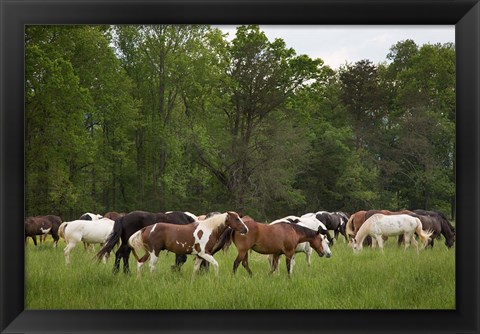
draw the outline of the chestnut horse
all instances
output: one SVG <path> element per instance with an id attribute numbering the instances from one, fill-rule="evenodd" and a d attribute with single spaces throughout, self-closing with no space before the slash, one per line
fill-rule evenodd
<path id="1" fill-rule="evenodd" d="M 212 257 L 212 250 L 218 239 L 228 227 L 242 234 L 248 233 L 248 228 L 236 212 L 229 211 L 222 214 L 216 215 L 201 221 L 186 225 L 176 225 L 164 223 L 157 223 L 143 228 L 135 233 L 129 238 L 128 243 L 133 250 L 133 254 L 138 263 L 138 268 L 137 275 L 140 275 L 143 264 L 151 257 L 149 264 L 151 273 L 153 273 L 160 251 L 167 250 L 176 254 L 186 255 L 191 254 L 196 255 L 194 267 L 193 276 L 197 272 L 203 259 L 207 261 L 213 265 L 215 269 L 215 274 L 218 275 L 218 262 Z M 136 253 L 136 249 L 142 249 L 147 253 L 140 259 Z"/>
<path id="2" fill-rule="evenodd" d="M 286 264 L 289 277 L 291 276 L 293 267 L 291 263 L 294 256 L 297 245 L 303 242 L 309 242 L 312 248 L 321 256 L 331 257 L 331 253 L 320 232 L 295 224 L 288 222 L 280 222 L 273 224 L 266 224 L 258 223 L 250 217 L 246 216 L 242 218 L 249 231 L 246 235 L 242 235 L 232 230 L 226 230 L 215 250 L 221 249 L 223 245 L 228 239 L 232 239 L 238 250 L 238 254 L 233 265 L 233 272 L 235 273 L 241 261 L 243 266 L 251 277 L 252 273 L 248 265 L 248 250 L 252 249 L 256 252 L 262 254 L 272 254 L 271 269 L 270 274 L 277 270 L 279 257 L 284 253 L 286 257 Z"/>

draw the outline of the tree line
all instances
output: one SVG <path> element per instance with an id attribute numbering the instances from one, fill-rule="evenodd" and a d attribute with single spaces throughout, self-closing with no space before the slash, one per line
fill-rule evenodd
<path id="1" fill-rule="evenodd" d="M 321 60 L 298 54 L 281 39 L 269 40 L 257 25 L 239 26 L 231 42 L 219 29 L 204 25 L 32 26 L 25 27 L 25 194 L 26 215 L 57 214 L 66 219 L 73 219 L 86 212 L 146 210 L 156 212 L 179 210 L 201 214 L 211 211 L 236 210 L 265 221 L 287 215 L 321 210 L 354 212 L 363 209 L 437 209 L 453 217 L 455 212 L 455 51 L 453 43 L 417 45 L 413 40 L 400 41 L 391 47 L 384 63 L 376 64 L 367 59 L 332 69 Z"/>

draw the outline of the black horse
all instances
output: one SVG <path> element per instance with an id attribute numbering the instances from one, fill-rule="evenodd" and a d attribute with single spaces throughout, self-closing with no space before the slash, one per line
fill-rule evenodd
<path id="1" fill-rule="evenodd" d="M 455 228 L 451 224 L 447 218 L 442 212 L 436 211 L 430 211 L 418 209 L 413 211 L 415 214 L 419 215 L 419 219 L 421 219 L 423 227 L 423 221 L 420 216 L 427 216 L 433 218 L 432 223 L 436 225 L 434 228 L 438 231 L 438 225 L 440 228 L 440 232 L 445 238 L 445 245 L 449 248 L 453 247 L 455 243 L 456 239 L 456 235 Z M 433 243 L 435 232 L 431 239 L 431 245 L 433 248 Z M 439 235 L 438 233 L 435 237 L 438 239 Z M 425 227 L 422 228 L 425 230 Z"/>
<path id="2" fill-rule="evenodd" d="M 105 244 L 96 255 L 97 259 L 101 260 L 105 254 L 110 253 L 115 245 L 121 240 L 121 244 L 115 254 L 115 261 L 113 271 L 113 273 L 118 273 L 120 265 L 120 261 L 123 257 L 124 269 L 124 273 L 127 274 L 130 272 L 128 262 L 131 251 L 128 241 L 129 237 L 142 228 L 157 223 L 167 223 L 184 225 L 189 224 L 195 221 L 193 217 L 183 212 L 177 211 L 166 213 L 154 213 L 142 211 L 133 211 L 122 217 L 116 218 L 113 229 Z M 179 269 L 184 262 L 186 262 L 186 255 L 176 255 L 175 267 Z"/>

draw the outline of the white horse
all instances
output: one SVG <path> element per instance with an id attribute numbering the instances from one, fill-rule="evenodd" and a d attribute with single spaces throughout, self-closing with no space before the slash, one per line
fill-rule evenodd
<path id="1" fill-rule="evenodd" d="M 374 214 L 363 223 L 356 235 L 352 240 L 352 246 L 355 253 L 357 253 L 363 249 L 363 242 L 367 235 L 369 235 L 376 240 L 383 253 L 383 245 L 384 239 L 393 236 L 403 235 L 405 243 L 405 251 L 409 246 L 411 240 L 419 253 L 418 243 L 415 238 L 414 234 L 416 233 L 422 242 L 422 249 L 426 246 L 432 233 L 431 231 L 426 232 L 422 230 L 422 222 L 417 218 L 406 214 L 392 215 Z"/>
<path id="2" fill-rule="evenodd" d="M 327 229 L 325 225 L 321 222 L 313 215 L 301 217 L 291 215 L 286 217 L 275 220 L 269 224 L 274 224 L 282 222 L 286 223 L 297 224 L 303 226 L 316 231 L 320 230 L 322 235 L 326 235 Z M 308 267 L 310 267 L 311 263 L 311 255 L 313 251 L 309 243 L 308 242 L 298 243 L 294 253 L 302 252 L 306 254 L 306 258 Z M 323 238 L 323 243 L 322 245 L 324 249 L 326 254 L 331 255 L 330 247 L 328 246 L 329 242 L 326 238 Z M 292 270 L 295 262 L 295 254 L 291 260 L 291 266 Z M 273 264 L 273 256 L 269 255 L 269 260 L 271 267 Z"/>
<path id="3" fill-rule="evenodd" d="M 59 236 L 63 238 L 67 244 L 64 250 L 65 260 L 66 264 L 70 263 L 70 252 L 76 245 L 78 243 L 82 241 L 91 244 L 99 243 L 103 245 L 113 229 L 114 221 L 107 218 L 102 218 L 97 220 L 77 220 L 69 222 L 63 222 L 59 228 Z M 106 263 L 107 254 L 103 258 L 103 262 Z"/>

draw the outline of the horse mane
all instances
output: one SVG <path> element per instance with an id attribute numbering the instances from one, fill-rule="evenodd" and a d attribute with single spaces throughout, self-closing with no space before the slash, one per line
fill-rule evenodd
<path id="1" fill-rule="evenodd" d="M 226 220 L 228 213 L 225 212 L 220 214 L 214 215 L 202 221 L 198 221 L 199 225 L 203 227 L 207 227 L 209 229 L 213 231 L 218 228 L 223 226 L 226 224 Z"/>

